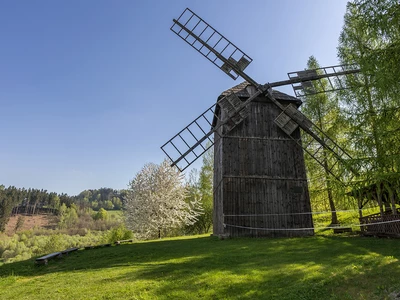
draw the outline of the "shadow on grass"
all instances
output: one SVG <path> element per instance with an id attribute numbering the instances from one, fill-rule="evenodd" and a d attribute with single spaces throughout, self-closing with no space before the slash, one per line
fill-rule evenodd
<path id="1" fill-rule="evenodd" d="M 181 297 L 185 294 L 208 298 L 235 297 L 239 295 L 243 298 L 284 299 L 317 299 L 332 294 L 331 299 L 336 299 L 336 293 L 342 299 L 353 299 L 354 293 L 358 294 L 361 287 L 368 293 L 384 293 L 396 284 L 393 280 L 400 277 L 398 262 L 400 258 L 400 240 L 396 240 L 353 237 L 321 237 L 282 239 L 234 239 L 222 241 L 211 237 L 177 240 L 166 240 L 117 246 L 108 248 L 79 251 L 59 260 L 50 261 L 48 266 L 35 266 L 32 260 L 0 266 L 0 275 L 29 276 L 37 276 L 57 272 L 74 272 L 82 270 L 101 270 L 117 268 L 125 269 L 110 280 L 131 283 L 147 282 L 144 290 L 151 289 L 152 294 L 161 297 Z M 375 283 L 374 287 L 365 281 L 366 276 Z M 103 279 L 105 284 L 111 279 Z"/>
<path id="2" fill-rule="evenodd" d="M 394 240 L 379 240 L 373 239 L 321 237 L 316 238 L 269 240 L 240 240 L 229 241 L 216 251 L 207 255 L 199 255 L 190 257 L 186 260 L 161 264 L 145 264 L 146 266 L 124 274 L 115 279 L 128 282 L 144 280 L 157 280 L 164 282 L 152 288 L 154 293 L 159 296 L 176 297 L 186 293 L 208 298 L 230 297 L 273 299 L 322 299 L 331 293 L 331 299 L 373 299 L 372 293 L 380 299 L 382 295 L 387 295 L 396 284 L 400 275 L 399 264 L 400 253 L 397 247 L 400 246 L 400 241 Z M 364 290 L 364 295 L 360 295 L 360 291 Z M 390 259 L 384 261 L 385 256 Z M 368 277 L 369 281 L 364 280 Z"/>

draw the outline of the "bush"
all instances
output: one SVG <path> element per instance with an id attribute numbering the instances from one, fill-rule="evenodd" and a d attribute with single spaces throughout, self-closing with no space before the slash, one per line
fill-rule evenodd
<path id="1" fill-rule="evenodd" d="M 57 251 L 61 251 L 67 248 L 69 243 L 66 240 L 64 236 L 60 234 L 51 235 L 45 246 L 43 249 L 44 252 L 49 253 L 55 252 Z"/>
<path id="2" fill-rule="evenodd" d="M 95 245 L 103 243 L 109 236 L 109 231 L 105 232 L 92 232 L 88 231 L 86 235 L 82 236 L 76 235 L 72 236 L 58 232 L 56 234 L 51 230 L 45 235 L 34 235 L 32 231 L 26 231 L 17 235 L 16 233 L 13 237 L 8 237 L 0 241 L 0 256 L 6 264 L 7 263 L 28 259 L 35 256 L 39 256 L 58 251 L 61 251 L 71 247 L 78 247 L 78 248 L 90 245 Z"/>
<path id="3" fill-rule="evenodd" d="M 133 234 L 131 230 L 126 229 L 125 225 L 122 224 L 116 228 L 109 230 L 106 236 L 106 242 L 111 243 L 116 242 L 114 241 L 122 240 L 133 239 Z"/>
<path id="4" fill-rule="evenodd" d="M 103 208 L 99 208 L 101 209 L 94 215 L 94 219 L 97 220 L 106 220 L 108 219 L 108 215 L 107 211 Z"/>

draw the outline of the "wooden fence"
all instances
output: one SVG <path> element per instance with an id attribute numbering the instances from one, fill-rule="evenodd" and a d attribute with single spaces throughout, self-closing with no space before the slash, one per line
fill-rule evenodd
<path id="1" fill-rule="evenodd" d="M 361 232 L 366 235 L 387 236 L 400 237 L 400 214 L 395 215 L 391 214 L 386 214 L 382 216 L 380 213 L 377 213 L 360 218 Z"/>

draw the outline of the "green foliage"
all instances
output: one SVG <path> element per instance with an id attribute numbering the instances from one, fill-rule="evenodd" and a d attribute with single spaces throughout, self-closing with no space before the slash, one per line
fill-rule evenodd
<path id="1" fill-rule="evenodd" d="M 397 98 L 400 90 L 398 83 L 400 76 L 400 71 L 397 66 L 400 59 L 400 9 L 398 1 L 392 0 L 379 0 L 375 1 L 363 0 L 356 0 L 348 3 L 346 13 L 344 18 L 345 22 L 340 38 L 338 50 L 340 59 L 345 62 L 350 62 L 359 64 L 364 74 L 364 85 L 368 83 L 375 88 L 374 93 L 377 99 L 381 99 L 389 96 L 389 98 Z"/>
<path id="2" fill-rule="evenodd" d="M 400 168 L 400 153 L 399 149 L 400 135 L 400 87 L 399 83 L 400 73 L 399 63 L 400 59 L 400 6 L 397 1 L 389 0 L 370 1 L 366 0 L 356 0 L 348 3 L 344 19 L 345 23 L 339 40 L 338 55 L 343 64 L 357 64 L 362 72 L 359 76 L 347 78 L 346 85 L 355 87 L 341 92 L 342 107 L 346 115 L 346 123 L 349 124 L 346 135 L 346 139 L 359 166 L 361 175 L 354 188 L 356 190 L 370 185 L 383 186 L 391 196 L 399 192 L 400 182 L 399 174 Z M 377 192 L 378 203 L 382 206 L 381 193 Z M 392 209 L 394 209 L 394 196 L 391 200 Z"/>
<path id="3" fill-rule="evenodd" d="M 108 215 L 107 211 L 103 208 L 99 208 L 101 209 L 94 215 L 94 219 L 97 220 L 106 220 L 108 219 Z"/>
<path id="4" fill-rule="evenodd" d="M 17 219 L 17 221 L 15 227 L 15 232 L 16 232 L 20 229 L 21 229 L 23 225 L 25 220 L 24 221 L 24 216 L 20 215 L 19 215 Z"/>
<path id="5" fill-rule="evenodd" d="M 76 213 L 78 210 L 78 208 L 76 204 L 75 203 L 71 203 L 70 208 L 74 210 L 75 210 Z"/>
<path id="6" fill-rule="evenodd" d="M 341 62 L 345 64 L 354 63 L 358 64 L 363 72 L 355 83 L 353 78 L 348 79 L 350 85 L 357 85 L 358 88 L 344 91 L 341 95 L 345 102 L 347 121 L 350 126 L 347 138 L 351 143 L 354 153 L 360 161 L 364 179 L 371 179 L 387 173 L 399 171 L 400 163 L 398 145 L 400 138 L 399 112 L 400 102 L 400 88 L 399 84 L 400 72 L 397 66 L 400 59 L 400 7 L 397 1 L 383 0 L 376 1 L 358 0 L 348 3 L 345 19 L 345 23 L 340 38 L 338 52 Z"/>
<path id="7" fill-rule="evenodd" d="M 102 232 L 87 232 L 86 235 L 71 235 L 59 232 L 45 231 L 40 234 L 34 231 L 26 231 L 16 234 L 12 237 L 3 237 L 0 241 L 0 257 L 4 262 L 9 263 L 28 259 L 35 256 L 39 256 L 58 251 L 64 250 L 71 247 L 82 247 L 90 245 L 97 245 L 109 241 L 111 237 L 122 237 L 132 238 L 132 233 L 131 233 L 123 227 L 119 227 L 114 230 L 109 230 Z"/>
<path id="8" fill-rule="evenodd" d="M 107 200 L 105 201 L 104 202 L 104 208 L 108 210 L 112 210 L 114 207 L 114 205 L 112 201 L 111 200 Z"/>
<path id="9" fill-rule="evenodd" d="M 213 222 L 213 171 L 214 157 L 213 148 L 210 148 L 203 156 L 203 164 L 198 175 L 196 169 L 192 170 L 189 176 L 188 185 L 188 202 L 195 201 L 199 201 L 200 205 L 200 214 L 197 218 L 197 221 L 193 224 L 186 226 L 186 231 L 192 234 L 199 234 L 208 233 L 211 229 Z"/>
<path id="10" fill-rule="evenodd" d="M 126 225 L 121 224 L 121 225 L 108 231 L 108 233 L 106 236 L 106 242 L 109 243 L 113 243 L 120 240 L 124 240 L 133 239 L 134 236 L 133 235 L 132 231 L 127 229 L 125 226 Z"/>
<path id="11" fill-rule="evenodd" d="M 3 232 L 7 223 L 8 222 L 12 212 L 13 207 L 17 204 L 18 204 L 19 200 L 17 196 L 16 198 L 17 193 L 17 189 L 14 187 L 10 187 L 6 189 L 3 185 L 0 190 L 0 232 Z"/>
<path id="12" fill-rule="evenodd" d="M 99 205 L 100 204 L 96 201 L 92 201 L 91 206 L 94 210 L 98 209 Z"/>
<path id="13" fill-rule="evenodd" d="M 49 206 L 55 210 L 59 210 L 58 209 L 60 205 L 60 200 L 59 196 L 55 193 L 50 193 L 49 196 Z"/>
<path id="14" fill-rule="evenodd" d="M 121 199 L 117 197 L 113 197 L 112 199 L 112 203 L 114 206 L 113 208 L 117 210 L 119 210 L 123 208 L 123 204 Z"/>
<path id="15" fill-rule="evenodd" d="M 66 214 L 67 210 L 67 207 L 65 203 L 63 203 L 60 207 L 58 213 L 58 214 L 60 217 Z"/>
<path id="16" fill-rule="evenodd" d="M 315 154 L 313 158 L 309 155 L 305 155 L 305 160 L 308 178 L 309 178 L 309 188 L 312 207 L 314 211 L 325 210 L 329 207 L 332 212 L 331 219 L 331 224 L 338 224 L 336 212 L 336 205 L 343 197 L 344 192 L 341 185 L 336 182 L 338 180 L 327 170 L 329 169 L 338 177 L 341 172 L 337 166 L 333 167 L 336 163 L 336 157 L 333 157 L 331 152 L 324 148 L 318 152 L 319 144 L 312 143 L 313 138 L 308 135 L 302 135 L 303 144 L 308 145 L 308 150 Z M 301 108 L 302 112 L 315 124 L 332 139 L 339 143 L 345 149 L 345 144 L 342 137 L 346 127 L 342 117 L 337 96 L 331 93 L 324 93 L 323 91 L 328 89 L 329 83 L 327 79 L 321 79 L 318 84 L 314 84 L 314 89 L 321 93 L 306 96 L 303 104 Z M 319 69 L 320 65 L 314 56 L 311 56 L 307 63 L 307 69 Z M 343 208 L 348 208 L 349 206 L 341 204 Z M 340 178 L 341 180 L 346 181 L 346 178 Z M 319 162 L 314 159 L 317 158 Z"/>
<path id="17" fill-rule="evenodd" d="M 50 236 L 43 249 L 43 252 L 46 253 L 50 253 L 58 251 L 61 251 L 68 248 L 69 244 L 67 240 L 65 239 L 63 235 L 59 234 L 55 234 Z"/>
<path id="18" fill-rule="evenodd" d="M 109 210 L 116 209 L 114 210 L 119 210 L 123 208 L 123 200 L 124 192 L 116 190 L 109 188 L 102 188 L 98 189 L 91 190 L 93 189 L 83 191 L 77 196 L 73 197 L 73 201 L 82 207 L 90 207 L 95 210 L 102 208 Z"/>
<path id="19" fill-rule="evenodd" d="M 79 220 L 75 205 L 71 205 L 71 207 L 66 207 L 65 203 L 64 203 L 60 206 L 59 213 L 59 219 L 58 228 L 61 229 L 70 228 Z"/>

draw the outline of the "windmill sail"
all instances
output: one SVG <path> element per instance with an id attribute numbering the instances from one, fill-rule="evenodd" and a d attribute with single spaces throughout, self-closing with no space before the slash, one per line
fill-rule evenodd
<path id="1" fill-rule="evenodd" d="M 235 70 L 239 70 L 243 71 L 253 60 L 210 25 L 188 8 L 187 8 L 176 21 L 174 18 L 174 23 L 170 29 L 200 53 L 234 80 L 238 78 L 240 74 Z"/>
<path id="2" fill-rule="evenodd" d="M 213 133 L 219 134 L 218 131 L 224 125 L 225 134 L 230 131 L 244 120 L 248 116 L 247 104 L 261 94 L 257 93 L 243 103 L 234 93 L 227 95 L 214 104 L 188 125 L 163 145 L 161 148 L 171 161 L 171 166 L 175 166 L 182 172 L 187 168 L 208 150 L 214 143 L 212 136 Z M 219 120 L 217 126 L 212 125 L 213 118 L 219 118 L 215 112 L 217 105 L 224 111 L 224 118 Z"/>
<path id="3" fill-rule="evenodd" d="M 347 77 L 352 76 L 356 77 L 360 70 L 354 65 L 337 65 L 333 66 L 319 68 L 293 72 L 288 73 L 289 80 L 296 96 L 301 98 L 306 96 L 346 89 Z"/>
<path id="4" fill-rule="evenodd" d="M 213 145 L 212 133 L 215 132 L 211 129 L 212 125 L 212 121 L 215 113 L 215 108 L 216 104 L 214 104 L 193 121 L 164 144 L 161 148 L 168 157 L 172 163 L 171 166 L 175 166 L 182 172 L 195 161 Z"/>
<path id="5" fill-rule="evenodd" d="M 204 117 L 204 113 L 161 147 L 167 153 L 166 148 L 172 146 L 177 155 L 176 159 L 169 155 L 173 166 L 182 161 L 186 164 L 181 170 L 186 168 L 207 150 L 202 143 L 207 140 L 211 143 L 211 134 L 218 131 L 220 126 L 228 124 L 227 131 L 232 129 L 248 116 L 247 105 L 260 95 L 264 95 L 283 111 L 276 119 L 275 122 L 289 137 L 298 127 L 312 138 L 312 142 L 304 146 L 299 139 L 295 141 L 324 167 L 323 160 L 319 160 L 318 154 L 323 147 L 329 154 L 335 165 L 341 165 L 343 170 L 349 170 L 355 174 L 358 172 L 349 166 L 351 156 L 331 139 L 316 125 L 292 105 L 282 105 L 272 94 L 272 87 L 292 84 L 298 97 L 315 93 L 315 86 L 321 78 L 327 78 L 331 84 L 330 90 L 335 90 L 345 88 L 341 80 L 343 76 L 354 75 L 360 71 L 356 68 L 346 68 L 342 66 L 327 67 L 316 70 L 301 71 L 289 73 L 289 80 L 260 85 L 243 71 L 253 60 L 192 11 L 187 8 L 173 24 L 170 29 L 230 77 L 235 80 L 240 76 L 256 88 L 257 92 L 244 102 L 237 99 L 233 96 L 228 96 L 220 100 L 218 104 L 226 113 L 228 117 L 221 121 L 218 128 L 213 128 L 207 131 L 202 129 L 203 137 L 195 138 L 193 144 L 187 143 L 182 137 L 197 120 Z M 334 173 L 338 168 L 326 168 L 332 175 L 338 178 L 342 175 Z M 182 144 L 185 150 L 181 150 L 175 144 L 174 140 L 184 140 Z M 200 155 L 195 152 L 197 147 L 201 147 Z M 215 112 L 213 105 L 209 110 Z M 188 156 L 193 157 L 188 160 Z"/>

